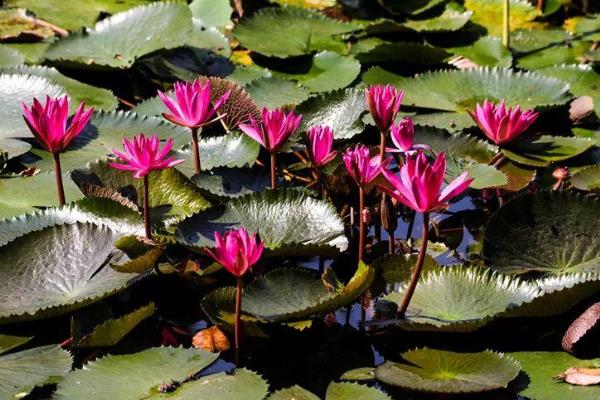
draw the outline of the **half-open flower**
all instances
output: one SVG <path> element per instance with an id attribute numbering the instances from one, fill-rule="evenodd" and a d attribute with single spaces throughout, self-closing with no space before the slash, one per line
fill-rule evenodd
<path id="1" fill-rule="evenodd" d="M 256 232 L 251 235 L 242 227 L 227 231 L 223 236 L 218 232 L 214 233 L 215 240 L 216 244 L 214 250 L 206 249 L 207 254 L 222 266 L 234 276 L 238 278 L 244 275 L 260 258 L 264 249 L 264 243 L 259 243 Z"/>
<path id="2" fill-rule="evenodd" d="M 383 86 L 381 85 L 376 85 L 365 89 L 365 96 L 367 105 L 377 127 L 383 133 L 387 133 L 396 117 L 402 103 L 404 92 L 390 85 Z"/>
<path id="3" fill-rule="evenodd" d="M 391 137 L 396 148 L 387 148 L 386 151 L 389 152 L 403 153 L 409 155 L 413 155 L 419 150 L 431 150 L 430 146 L 423 144 L 414 144 L 414 126 L 412 118 L 406 117 L 397 124 L 392 124 L 390 131 Z"/>
<path id="4" fill-rule="evenodd" d="M 334 135 L 332 130 L 329 126 L 317 125 L 310 128 L 307 134 L 308 144 L 307 146 L 309 157 L 314 167 L 318 168 L 322 167 L 334 159 L 338 152 L 332 150 L 333 141 Z"/>
<path id="5" fill-rule="evenodd" d="M 239 128 L 250 137 L 256 141 L 271 153 L 278 151 L 292 134 L 296 131 L 302 119 L 302 115 L 296 115 L 291 111 L 286 115 L 282 110 L 276 109 L 270 111 L 264 107 L 261 114 L 262 120 L 260 123 L 250 116 L 251 124 L 240 124 Z"/>
<path id="6" fill-rule="evenodd" d="M 343 155 L 343 161 L 348 172 L 348 173 L 360 187 L 364 187 L 370 183 L 380 174 L 382 167 L 385 168 L 391 162 L 391 158 L 387 158 L 382 162 L 379 156 L 371 157 L 370 152 L 368 147 L 359 143 L 355 148 L 348 148 Z"/>

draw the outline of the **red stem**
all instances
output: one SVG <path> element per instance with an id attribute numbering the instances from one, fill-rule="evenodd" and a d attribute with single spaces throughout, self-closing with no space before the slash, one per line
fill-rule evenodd
<path id="1" fill-rule="evenodd" d="M 425 212 L 423 215 L 423 226 L 420 249 L 418 255 L 417 262 L 412 274 L 411 281 L 408 287 L 400 308 L 398 312 L 398 318 L 404 318 L 407 309 L 409 305 L 420 277 L 425 258 L 427 247 L 429 224 L 429 213 Z"/>
<path id="2" fill-rule="evenodd" d="M 145 235 L 147 239 L 152 239 L 150 219 L 149 206 L 149 180 L 148 175 L 145 175 L 143 179 L 143 212 L 145 231 Z"/>
<path id="3" fill-rule="evenodd" d="M 270 158 L 271 178 L 271 188 L 276 190 L 277 186 L 277 167 L 276 152 L 271 152 L 270 154 Z"/>
<path id="4" fill-rule="evenodd" d="M 61 206 L 66 204 L 62 178 L 62 174 L 60 161 L 60 157 L 58 152 L 53 153 L 54 164 L 55 176 L 57 192 L 59 203 Z"/>
<path id="5" fill-rule="evenodd" d="M 358 258 L 358 262 L 363 261 L 366 236 L 366 226 L 363 215 L 365 196 L 363 187 L 359 185 L 359 210 L 358 214 L 359 220 L 359 239 Z"/>
<path id="6" fill-rule="evenodd" d="M 380 140 L 379 153 L 380 159 L 383 163 L 383 160 L 385 156 L 385 151 L 386 133 L 382 131 L 380 133 Z"/>
<path id="7" fill-rule="evenodd" d="M 234 327 L 235 333 L 235 344 L 236 362 L 236 366 L 239 366 L 239 354 L 240 344 L 241 322 L 241 309 L 243 286 L 242 278 L 238 276 L 237 281 L 236 302 L 235 319 L 235 323 Z"/>
<path id="8" fill-rule="evenodd" d="M 193 144 L 194 166 L 195 170 L 195 174 L 199 174 L 201 170 L 200 157 L 199 151 L 198 134 L 198 128 L 191 128 L 192 138 Z"/>

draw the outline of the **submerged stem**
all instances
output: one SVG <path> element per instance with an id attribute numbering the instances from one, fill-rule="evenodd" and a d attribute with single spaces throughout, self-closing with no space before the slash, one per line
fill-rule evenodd
<path id="1" fill-rule="evenodd" d="M 410 303 L 419 279 L 425 258 L 427 247 L 429 224 L 429 213 L 425 212 L 423 215 L 423 225 L 420 249 L 415 267 L 411 279 L 410 283 L 407 289 L 400 308 L 398 312 L 398 317 L 403 318 Z"/>
<path id="2" fill-rule="evenodd" d="M 234 332 L 235 338 L 235 352 L 236 366 L 239 366 L 239 351 L 240 347 L 241 321 L 241 307 L 243 286 L 242 277 L 237 277 L 236 303 Z"/>
<path id="3" fill-rule="evenodd" d="M 65 205 L 66 201 L 65 200 L 64 188 L 63 186 L 61 166 L 60 161 L 60 157 L 58 152 L 52 153 L 53 155 L 54 163 L 55 177 L 58 199 L 60 205 Z"/>
<path id="4" fill-rule="evenodd" d="M 152 239 L 151 228 L 149 208 L 149 179 L 147 174 L 143 178 L 143 214 L 145 231 L 145 235 L 147 239 Z"/>
<path id="5" fill-rule="evenodd" d="M 198 132 L 198 128 L 191 128 L 193 146 L 194 164 L 195 174 L 199 174 L 201 170 L 200 156 L 199 149 Z"/>
<path id="6" fill-rule="evenodd" d="M 270 158 L 271 178 L 271 188 L 276 190 L 277 186 L 277 167 L 276 152 L 271 152 L 270 154 Z"/>

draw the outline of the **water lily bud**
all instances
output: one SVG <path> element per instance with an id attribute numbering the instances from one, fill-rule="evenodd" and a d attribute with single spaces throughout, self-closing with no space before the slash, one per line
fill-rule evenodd
<path id="1" fill-rule="evenodd" d="M 563 180 L 569 177 L 569 174 L 568 167 L 557 167 L 553 172 L 552 174 L 553 178 L 557 179 L 558 180 Z"/>
<path id="2" fill-rule="evenodd" d="M 361 217 L 363 222 L 366 224 L 370 224 L 371 220 L 371 216 L 370 211 L 368 208 L 364 208 L 361 213 Z"/>
<path id="3" fill-rule="evenodd" d="M 398 223 L 396 209 L 394 205 L 390 196 L 382 196 L 380 207 L 381 224 L 386 232 L 393 232 L 397 229 Z"/>
<path id="4" fill-rule="evenodd" d="M 220 352 L 227 351 L 231 347 L 228 339 L 226 335 L 216 326 L 211 327 L 206 329 L 201 330 L 194 335 L 192 342 L 193 347 L 211 352 Z"/>

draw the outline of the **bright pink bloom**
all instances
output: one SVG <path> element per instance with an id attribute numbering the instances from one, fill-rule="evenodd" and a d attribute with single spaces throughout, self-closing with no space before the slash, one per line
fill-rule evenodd
<path id="1" fill-rule="evenodd" d="M 380 85 L 376 85 L 365 89 L 365 96 L 368 108 L 380 132 L 387 133 L 396 117 L 402 103 L 404 92 L 390 85 L 384 87 Z"/>
<path id="2" fill-rule="evenodd" d="M 413 121 L 410 117 L 406 117 L 398 124 L 392 124 L 390 132 L 392 140 L 396 148 L 386 148 L 386 151 L 391 152 L 397 152 L 404 153 L 408 155 L 412 155 L 416 153 L 417 150 L 430 150 L 430 146 L 423 144 L 414 144 L 414 126 Z"/>
<path id="3" fill-rule="evenodd" d="M 343 155 L 343 161 L 349 174 L 359 186 L 363 187 L 367 185 L 377 177 L 381 171 L 381 167 L 386 167 L 391 161 L 391 159 L 387 158 L 382 163 L 379 156 L 371 158 L 369 148 L 363 144 L 359 144 L 353 149 L 349 147 Z"/>
<path id="4" fill-rule="evenodd" d="M 393 189 L 381 185 L 380 188 L 405 205 L 418 212 L 428 212 L 446 207 L 449 200 L 466 190 L 473 179 L 468 178 L 468 173 L 464 172 L 445 188 L 441 190 L 446 170 L 446 161 L 444 152 L 439 154 L 432 166 L 423 152 L 419 152 L 414 156 L 407 157 L 405 164 L 401 166 L 399 176 L 384 168 L 382 170 L 383 175 L 391 185 Z"/>
<path id="5" fill-rule="evenodd" d="M 66 95 L 60 98 L 52 98 L 47 95 L 45 105 L 43 105 L 35 98 L 30 110 L 26 104 L 22 102 L 22 110 L 25 121 L 32 133 L 40 144 L 48 151 L 54 153 L 58 153 L 64 151 L 73 139 L 79 135 L 92 117 L 93 107 L 84 111 L 85 102 L 82 102 L 69 122 L 69 100 Z"/>
<path id="6" fill-rule="evenodd" d="M 164 118 L 178 125 L 185 126 L 191 128 L 198 128 L 209 124 L 219 119 L 219 117 L 211 119 L 224 102 L 229 98 L 231 91 L 226 92 L 213 106 L 211 103 L 211 92 L 210 81 L 207 80 L 203 83 L 198 80 L 191 82 L 175 82 L 174 89 L 175 99 L 158 90 L 158 95 L 172 114 L 163 113 Z"/>
<path id="7" fill-rule="evenodd" d="M 266 108 L 262 108 L 262 121 L 260 124 L 250 115 L 251 124 L 239 124 L 239 128 L 245 133 L 264 147 L 271 153 L 276 152 L 296 130 L 301 122 L 302 116 L 300 115 L 296 116 L 291 110 L 286 116 L 282 110 L 276 109 L 270 111 Z"/>
<path id="8" fill-rule="evenodd" d="M 216 244 L 214 250 L 205 249 L 208 255 L 230 272 L 234 276 L 239 278 L 245 274 L 260 258 L 264 249 L 264 244 L 257 241 L 257 234 L 250 235 L 243 227 L 236 229 L 227 231 L 224 236 L 215 231 L 214 235 Z"/>
<path id="9" fill-rule="evenodd" d="M 310 128 L 307 134 L 307 136 L 309 143 L 308 150 L 309 156 L 314 167 L 322 167 L 334 159 L 338 152 L 332 150 L 334 134 L 331 128 L 327 126 L 318 125 Z"/>
<path id="10" fill-rule="evenodd" d="M 497 145 L 503 145 L 512 141 L 531 126 L 536 120 L 539 114 L 531 110 L 522 111 L 519 106 L 512 108 L 507 108 L 503 99 L 499 105 L 493 104 L 486 99 L 482 105 L 477 104 L 475 112 L 468 111 L 470 115 L 487 137 Z"/>
<path id="11" fill-rule="evenodd" d="M 173 139 L 168 139 L 165 144 L 164 148 L 160 149 L 160 140 L 155 134 L 148 138 L 141 133 L 131 141 L 124 137 L 123 144 L 125 154 L 113 149 L 114 154 L 125 163 L 108 163 L 111 167 L 122 170 L 130 171 L 134 172 L 134 178 L 140 178 L 146 176 L 152 171 L 166 169 L 185 161 L 183 160 L 175 160 L 174 157 L 167 157 L 173 146 Z"/>

